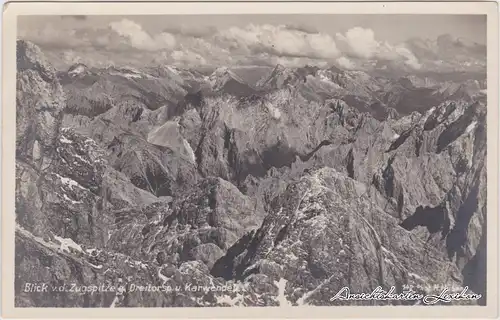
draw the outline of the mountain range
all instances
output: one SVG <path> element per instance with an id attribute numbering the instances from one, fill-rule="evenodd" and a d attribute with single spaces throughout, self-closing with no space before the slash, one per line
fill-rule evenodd
<path id="1" fill-rule="evenodd" d="M 206 72 L 166 65 L 140 68 L 120 67 L 96 68 L 77 63 L 66 70 L 55 70 L 37 45 L 20 39 L 17 43 L 16 150 L 16 307 L 165 307 L 408 304 L 404 301 L 342 301 L 330 299 L 341 288 L 348 285 L 353 292 L 371 292 L 376 286 L 410 287 L 418 293 L 431 293 L 436 284 L 451 288 L 467 286 L 483 298 L 475 303 L 485 304 L 486 292 L 486 79 L 468 74 L 423 74 L 391 76 L 359 71 L 315 67 L 235 68 L 222 67 Z M 33 293 L 22 291 L 25 282 L 43 282 L 55 286 L 67 284 L 178 287 L 182 290 L 174 292 L 130 291 L 72 294 L 67 292 Z M 200 291 L 187 288 L 192 286 L 233 288 L 229 290 Z"/>

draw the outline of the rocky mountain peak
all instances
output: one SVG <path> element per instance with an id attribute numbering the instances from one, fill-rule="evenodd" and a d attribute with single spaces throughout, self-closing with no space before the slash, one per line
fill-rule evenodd
<path id="1" fill-rule="evenodd" d="M 62 112 L 66 105 L 66 96 L 57 78 L 55 69 L 48 63 L 44 55 L 38 47 L 32 43 L 25 41 L 17 41 L 17 62 L 18 66 L 17 79 L 17 106 L 16 129 L 17 138 L 16 143 L 16 152 L 36 160 L 37 167 L 50 160 L 47 156 L 53 148 L 54 144 L 61 121 Z"/>
<path id="2" fill-rule="evenodd" d="M 223 78 L 230 78 L 238 80 L 240 80 L 238 76 L 233 72 L 232 72 L 230 68 L 226 67 L 218 67 L 217 69 L 213 71 L 214 72 L 210 75 L 210 79 Z M 241 82 L 243 82 L 242 79 Z"/>
<path id="3" fill-rule="evenodd" d="M 29 41 L 23 40 L 18 40 L 16 44 L 16 48 L 17 66 L 18 71 L 23 71 L 28 70 L 35 71 L 42 77 L 44 81 L 49 82 L 53 81 L 56 77 L 55 78 L 56 71 L 48 61 L 45 56 L 41 51 L 39 47 L 33 43 Z"/>
<path id="4" fill-rule="evenodd" d="M 81 63 L 75 63 L 68 68 L 67 72 L 69 76 L 73 77 L 82 76 L 88 73 L 88 68 L 85 64 Z"/>
<path id="5" fill-rule="evenodd" d="M 239 97 L 243 97 L 251 95 L 255 93 L 255 89 L 251 85 L 247 83 L 237 75 L 228 67 L 219 67 L 209 76 L 208 81 L 213 91 L 218 92 L 222 92 Z"/>
<path id="6" fill-rule="evenodd" d="M 217 69 L 213 71 L 211 75 L 209 77 L 209 81 L 215 85 L 218 82 L 222 83 L 230 80 L 231 79 L 237 79 L 238 77 L 227 67 L 218 67 Z"/>
<path id="7" fill-rule="evenodd" d="M 263 88 L 280 89 L 286 86 L 295 82 L 299 77 L 298 73 L 294 69 L 286 67 L 280 64 L 278 64 L 269 75 L 265 76 L 260 80 L 258 81 L 257 86 Z"/>
<path id="8" fill-rule="evenodd" d="M 273 71 L 278 72 L 282 72 L 287 68 L 281 64 L 277 64 L 274 69 Z"/>

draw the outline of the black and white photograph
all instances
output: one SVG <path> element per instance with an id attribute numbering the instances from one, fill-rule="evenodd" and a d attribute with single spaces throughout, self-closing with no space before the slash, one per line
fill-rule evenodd
<path id="1" fill-rule="evenodd" d="M 268 307 L 417 306 L 421 308 L 487 305 L 487 112 L 487 14 L 305 14 L 26 15 L 17 17 L 16 53 L 15 236 L 14 304 L 16 308 L 159 308 Z"/>

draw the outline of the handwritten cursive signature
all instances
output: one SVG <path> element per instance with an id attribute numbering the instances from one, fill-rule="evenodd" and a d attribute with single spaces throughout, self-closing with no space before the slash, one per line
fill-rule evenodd
<path id="1" fill-rule="evenodd" d="M 351 293 L 349 287 L 344 287 L 334 296 L 329 301 L 340 300 L 344 301 L 349 300 L 404 300 L 408 301 L 415 300 L 421 300 L 424 296 L 410 289 L 404 291 L 400 293 L 396 293 L 396 289 L 393 285 L 388 291 L 384 290 L 381 286 L 377 286 L 372 292 L 368 293 Z"/>
<path id="2" fill-rule="evenodd" d="M 467 286 L 463 288 L 461 292 L 451 292 L 448 288 L 444 287 L 439 295 L 429 294 L 425 295 L 414 291 L 410 288 L 406 289 L 399 293 L 396 293 L 396 287 L 392 286 L 388 291 L 384 290 L 380 285 L 371 292 L 367 293 L 351 293 L 349 287 L 343 287 L 334 296 L 330 298 L 330 301 L 340 300 L 345 301 L 361 300 L 364 301 L 374 300 L 385 301 L 389 300 L 408 301 L 421 301 L 427 305 L 432 305 L 441 302 L 449 303 L 453 301 L 468 300 L 478 300 L 482 297 L 481 294 L 472 293 L 468 293 L 469 288 Z"/>
<path id="3" fill-rule="evenodd" d="M 468 293 L 468 286 L 465 286 L 461 292 L 455 293 L 450 292 L 448 288 L 444 288 L 439 295 L 427 295 L 421 300 L 425 304 L 430 305 L 434 304 L 438 302 L 444 302 L 448 303 L 452 301 L 469 300 L 469 301 L 474 300 L 478 300 L 483 296 L 480 294 L 472 293 Z"/>

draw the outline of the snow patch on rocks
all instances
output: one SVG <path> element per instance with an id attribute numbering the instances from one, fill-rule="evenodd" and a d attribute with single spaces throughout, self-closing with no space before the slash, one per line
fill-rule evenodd
<path id="1" fill-rule="evenodd" d="M 73 241 L 72 239 L 68 238 L 63 238 L 58 236 L 54 236 L 54 237 L 60 244 L 60 250 L 63 251 L 71 252 L 70 249 L 70 248 L 78 251 L 83 253 L 83 250 L 81 246 Z"/>

